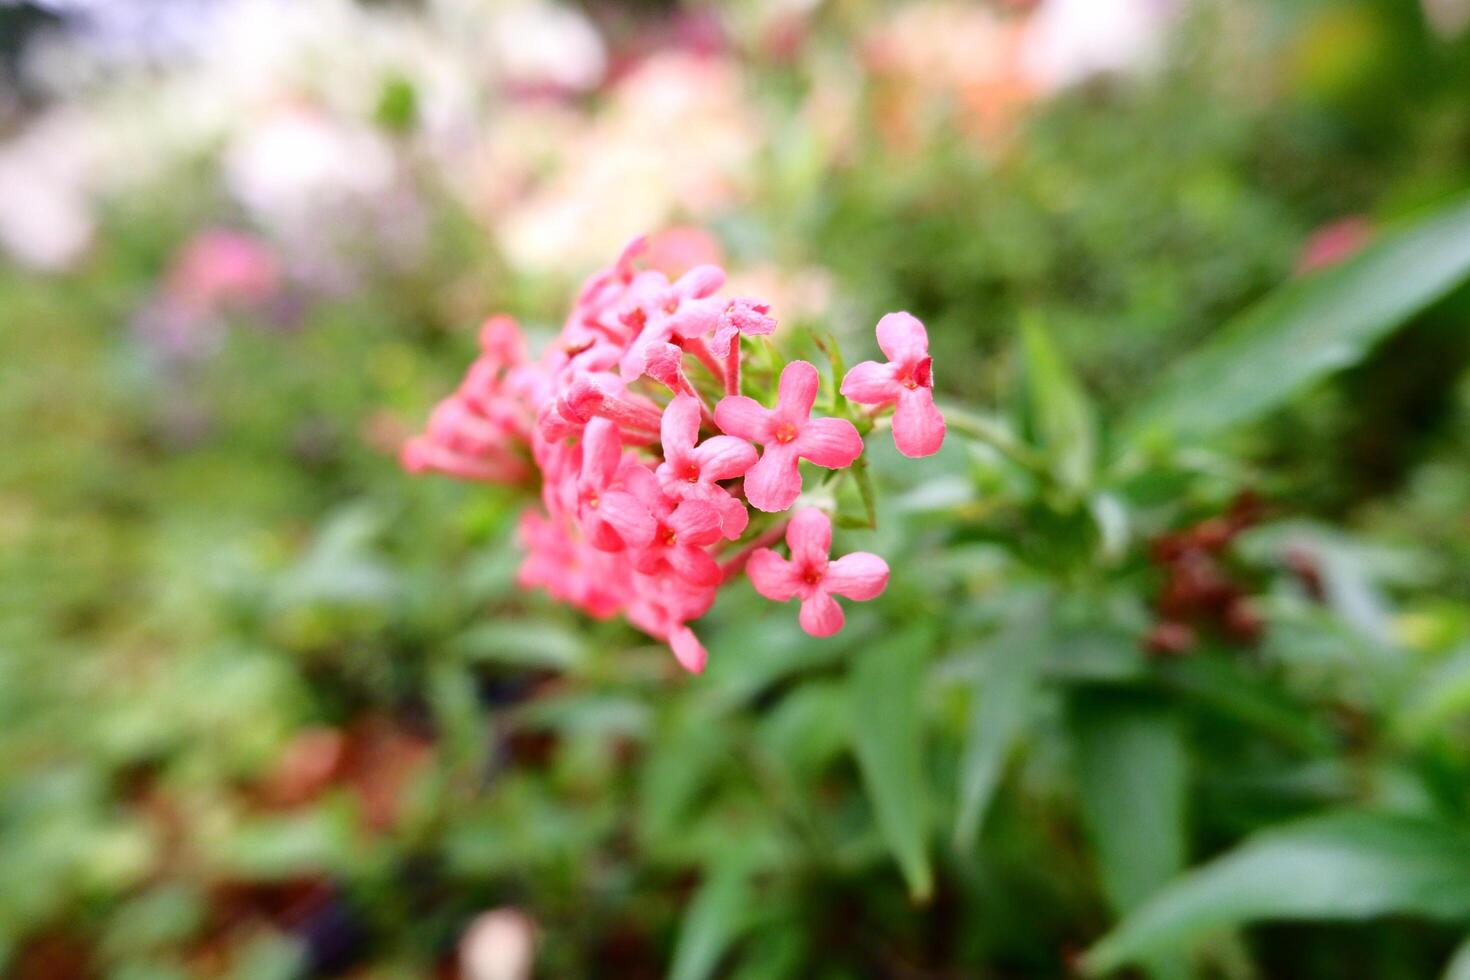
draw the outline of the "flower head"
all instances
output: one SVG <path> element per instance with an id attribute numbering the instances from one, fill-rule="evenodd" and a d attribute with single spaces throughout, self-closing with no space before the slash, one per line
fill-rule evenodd
<path id="1" fill-rule="evenodd" d="M 401 456 L 408 470 L 436 469 L 464 479 L 540 485 L 540 505 L 524 513 L 519 530 L 527 553 L 518 580 L 597 617 L 624 616 L 633 626 L 669 645 L 678 663 L 691 672 L 703 671 L 708 654 L 689 624 L 709 611 L 720 588 L 745 567 L 760 594 L 779 601 L 801 598 L 801 626 L 815 636 L 840 630 L 844 617 L 833 596 L 864 600 L 881 593 L 889 571 L 881 558 L 861 552 L 830 560 L 831 521 L 820 510 L 801 510 L 785 528 L 789 559 L 766 548 L 783 525 L 764 526 L 744 544 L 752 507 L 772 513 L 790 508 L 802 493 L 801 459 L 835 470 L 852 464 L 865 448 L 856 427 L 844 418 L 813 417 L 819 374 L 808 361 L 789 362 L 778 378 L 774 409 L 743 394 L 741 337 L 769 335 L 777 325 L 765 301 L 717 295 L 726 275 L 715 265 L 695 265 L 673 282 L 662 272 L 638 267 L 642 240 L 628 247 L 613 266 L 586 281 L 557 339 L 536 359 L 529 356 L 520 330 L 510 318 L 492 318 L 480 333 L 481 351 L 456 391 L 432 412 L 425 433 L 408 441 Z M 898 405 L 895 429 L 901 447 L 926 446 L 935 429 L 926 338 L 918 322 L 905 315 L 884 318 L 878 337 L 892 363 L 858 365 L 842 388 L 861 402 Z M 711 413 L 705 398 L 714 385 L 727 393 Z"/>
<path id="2" fill-rule="evenodd" d="M 831 523 L 826 514 L 814 508 L 807 508 L 798 512 L 787 527 L 786 537 L 790 558 L 784 559 L 770 549 L 759 549 L 751 555 L 745 570 L 757 592 L 768 599 L 784 602 L 794 598 L 801 599 L 800 626 L 811 636 L 824 637 L 838 633 L 844 624 L 844 612 L 832 597 L 837 594 L 859 602 L 875 598 L 885 589 L 890 570 L 882 558 L 866 552 L 855 552 L 834 560 L 830 560 Z"/>

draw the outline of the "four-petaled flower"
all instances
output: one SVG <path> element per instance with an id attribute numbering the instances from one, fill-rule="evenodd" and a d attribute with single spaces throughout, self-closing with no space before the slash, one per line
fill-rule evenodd
<path id="1" fill-rule="evenodd" d="M 785 560 L 770 549 L 760 549 L 751 554 L 745 569 L 757 592 L 767 599 L 782 602 L 795 598 L 801 598 L 799 621 L 802 628 L 811 636 L 824 637 L 837 633 L 844 624 L 844 613 L 833 597 L 834 593 L 859 602 L 875 598 L 885 589 L 890 570 L 882 558 L 866 552 L 854 552 L 834 560 L 830 560 L 831 523 L 826 514 L 814 508 L 804 508 L 793 517 L 785 533 L 791 558 Z"/>
<path id="2" fill-rule="evenodd" d="M 655 471 L 664 493 L 670 497 L 683 500 L 699 500 L 715 508 L 720 517 L 721 531 L 726 538 L 736 540 L 744 531 L 750 518 L 745 506 L 716 482 L 743 476 L 757 460 L 756 450 L 743 440 L 728 435 L 714 436 L 696 445 L 701 419 L 700 404 L 694 396 L 680 394 L 664 410 L 661 432 L 664 460 Z"/>
<path id="3" fill-rule="evenodd" d="M 879 347 L 889 359 L 888 364 L 865 360 L 848 371 L 841 385 L 840 392 L 854 402 L 875 406 L 896 405 L 892 425 L 896 448 L 907 457 L 920 457 L 936 454 L 945 438 L 945 420 L 933 400 L 932 359 L 929 354 L 927 333 L 922 323 L 906 312 L 885 314 L 876 326 Z"/>
<path id="4" fill-rule="evenodd" d="M 651 521 L 652 534 L 635 538 L 636 531 L 646 526 L 641 518 L 635 525 L 618 528 L 633 553 L 633 566 L 641 573 L 653 576 L 670 570 L 694 586 L 716 586 L 722 578 L 719 566 L 705 548 L 721 538 L 721 520 L 718 511 L 708 503 L 695 499 L 677 500 L 664 494 L 654 473 L 644 467 L 632 467 L 623 475 L 627 487 Z M 615 522 L 620 515 L 608 514 L 608 521 Z"/>
<path id="5" fill-rule="evenodd" d="M 786 510 L 797 500 L 803 486 L 798 463 L 803 458 L 828 469 L 839 469 L 851 465 L 863 451 L 863 441 L 850 421 L 829 417 L 809 418 L 818 392 L 818 371 L 811 363 L 799 360 L 789 363 L 780 376 L 777 405 L 769 410 L 750 397 L 734 395 L 723 398 L 715 408 L 715 423 L 723 432 L 764 446 L 762 457 L 745 473 L 744 490 L 751 505 L 768 513 Z"/>

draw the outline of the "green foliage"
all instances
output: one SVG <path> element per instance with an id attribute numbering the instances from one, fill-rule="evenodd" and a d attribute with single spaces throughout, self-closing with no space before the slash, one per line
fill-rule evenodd
<path id="1" fill-rule="evenodd" d="M 879 829 L 903 871 L 913 898 L 921 903 L 930 897 L 934 884 L 928 849 L 929 826 L 922 724 L 921 687 L 924 662 L 932 642 L 927 629 L 909 630 L 860 654 L 852 670 L 851 693 L 853 740 Z"/>
<path id="2" fill-rule="evenodd" d="M 1326 815 L 1263 833 L 1176 882 L 1126 920 L 1087 954 L 1091 970 L 1102 973 L 1150 951 L 1168 947 L 1210 930 L 1262 918 L 1311 919 L 1361 919 L 1395 913 L 1465 920 L 1470 917 L 1470 839 L 1464 826 L 1420 818 L 1353 812 Z"/>
<path id="3" fill-rule="evenodd" d="M 1208 343 L 1176 364 L 1154 392 L 1148 395 L 1127 424 L 1133 433 L 1150 436 L 1161 433 L 1186 438 L 1205 436 L 1256 417 L 1280 405 L 1308 383 L 1360 361 L 1375 344 L 1415 314 L 1465 281 L 1470 271 L 1470 200 L 1463 199 L 1434 209 L 1428 216 L 1392 233 L 1342 264 L 1279 290 L 1223 328 Z"/>
<path id="4" fill-rule="evenodd" d="M 912 147 L 881 132 L 892 79 L 856 76 L 848 5 L 823 5 L 805 53 L 789 63 L 745 53 L 772 127 L 748 206 L 712 222 L 737 264 L 774 260 L 829 269 L 834 301 L 817 323 L 835 369 L 868 355 L 877 313 L 907 308 L 928 322 L 951 436 L 940 456 L 913 467 L 877 433 L 836 549 L 881 552 L 894 571 L 882 600 L 853 607 L 841 636 L 817 642 L 743 585 L 729 588 L 700 627 L 712 657 L 704 676 L 681 675 L 663 648 L 621 625 L 590 622 L 515 584 L 517 494 L 404 475 L 391 457 L 397 441 L 461 375 L 479 316 L 504 308 L 544 336 L 579 274 L 518 276 L 477 226 L 429 193 L 431 258 L 415 269 L 364 267 L 350 288 L 288 298 L 301 309 L 231 313 L 194 357 L 161 353 L 135 324 L 192 229 L 240 217 L 220 205 L 213 162 L 176 173 L 104 214 L 95 253 L 59 278 L 0 270 L 0 971 L 35 977 L 43 954 L 81 950 L 92 976 L 285 978 L 339 970 L 405 978 L 449 969 L 463 928 L 485 909 L 512 905 L 536 919 L 540 975 L 700 977 L 1065 976 L 1072 950 L 1095 975 L 1464 977 L 1470 900 L 1470 381 L 1463 284 L 1470 262 L 1465 42 L 1430 42 L 1412 4 L 1345 1 L 1257 10 L 1271 28 L 1200 18 L 1202 37 L 1151 79 L 1100 79 L 1034 107 L 1007 139 L 970 147 L 945 125 Z M 1291 270 L 1307 234 L 1337 217 L 1413 214 L 1352 260 L 1303 278 Z M 389 139 L 407 139 L 431 115 L 431 79 L 377 79 L 361 104 Z M 801 103 L 834 61 L 856 123 L 828 158 Z M 1229 528 L 1233 500 L 1263 500 L 1250 529 Z"/>

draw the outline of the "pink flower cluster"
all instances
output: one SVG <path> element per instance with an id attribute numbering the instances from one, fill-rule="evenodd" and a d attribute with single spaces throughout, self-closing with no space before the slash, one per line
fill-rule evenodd
<path id="1" fill-rule="evenodd" d="M 863 454 L 865 444 L 853 419 L 867 420 L 892 407 L 895 444 L 907 456 L 937 452 L 946 428 L 932 397 L 932 373 L 925 327 L 908 313 L 889 314 L 878 324 L 878 342 L 889 361 L 857 364 L 842 381 L 841 395 L 870 409 L 843 417 L 813 416 L 820 385 L 816 366 L 792 360 L 778 374 L 773 408 L 744 393 L 756 371 L 743 372 L 746 338 L 768 337 L 777 327 L 768 305 L 755 299 L 720 296 L 726 273 L 715 265 L 699 265 L 677 279 L 635 266 L 644 245 L 641 239 L 584 285 L 558 338 L 538 360 L 530 359 L 520 329 L 509 317 L 493 317 L 481 331 L 481 351 L 456 392 L 435 408 L 424 433 L 405 444 L 401 461 L 410 472 L 438 471 L 458 478 L 495 483 L 532 483 L 539 474 L 541 507 L 524 513 L 519 531 L 528 553 L 519 580 L 599 618 L 622 614 L 639 629 L 670 645 L 679 663 L 692 672 L 703 670 L 707 652 L 688 625 L 711 608 L 719 588 L 745 570 L 759 594 L 776 601 L 801 600 L 800 625 L 813 636 L 829 636 L 842 628 L 844 616 L 833 595 L 860 601 L 876 597 L 886 585 L 889 570 L 882 558 L 862 552 L 830 560 L 831 520 L 822 510 L 809 506 L 784 519 L 803 491 L 802 460 L 830 470 L 845 470 Z M 789 559 L 769 549 L 784 533 Z"/>

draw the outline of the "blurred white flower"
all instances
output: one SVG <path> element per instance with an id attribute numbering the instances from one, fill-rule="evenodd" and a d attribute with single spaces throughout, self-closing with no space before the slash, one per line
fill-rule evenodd
<path id="1" fill-rule="evenodd" d="M 602 38 L 585 15 L 569 8 L 538 2 L 512 3 L 490 21 L 490 41 L 498 72 L 504 82 L 515 88 L 561 92 L 583 92 L 593 90 L 602 82 L 607 66 L 607 57 Z"/>
<path id="2" fill-rule="evenodd" d="M 294 270 L 328 288 L 350 285 L 351 259 L 368 257 L 411 261 L 422 246 L 426 232 L 423 215 L 387 139 L 369 127 L 347 123 L 306 108 L 288 106 L 258 118 L 232 141 L 223 155 L 226 184 L 233 195 L 291 256 Z"/>
<path id="3" fill-rule="evenodd" d="M 459 949 L 460 967 L 465 980 L 530 980 L 534 963 L 535 941 L 535 924 L 526 914 L 514 908 L 501 908 L 484 913 L 471 922 L 460 941 Z"/>
<path id="4" fill-rule="evenodd" d="M 1099 74 L 1145 69 L 1155 63 L 1161 55 L 1167 31 L 1180 5 L 1179 0 L 1044 0 L 1030 18 L 1023 50 L 1024 67 L 1043 91 L 1053 91 L 1085 80 Z"/>
<path id="5" fill-rule="evenodd" d="M 78 260 L 92 240 L 94 225 L 89 183 L 93 153 L 84 118 L 70 112 L 56 111 L 39 118 L 18 135 L 0 145 L 0 246 L 19 263 L 40 271 L 62 271 Z"/>
<path id="6" fill-rule="evenodd" d="M 739 200 L 761 143 L 761 129 L 744 94 L 744 79 L 735 61 L 680 52 L 664 52 L 651 57 L 616 85 L 603 112 L 568 137 L 551 162 L 547 175 L 505 214 L 490 216 L 504 251 L 515 265 L 529 270 L 588 269 L 636 235 L 660 227 L 681 215 L 698 221 Z"/>
<path id="7" fill-rule="evenodd" d="M 1434 30 L 1443 38 L 1452 39 L 1463 33 L 1470 24 L 1470 0 L 1421 0 L 1425 16 Z"/>
<path id="8" fill-rule="evenodd" d="M 395 165 L 391 148 L 381 136 L 367 128 L 342 125 L 307 110 L 288 108 L 265 118 L 243 132 L 226 152 L 225 167 L 228 185 L 240 201 L 268 224 L 286 225 L 318 207 L 386 192 L 394 181 Z"/>

